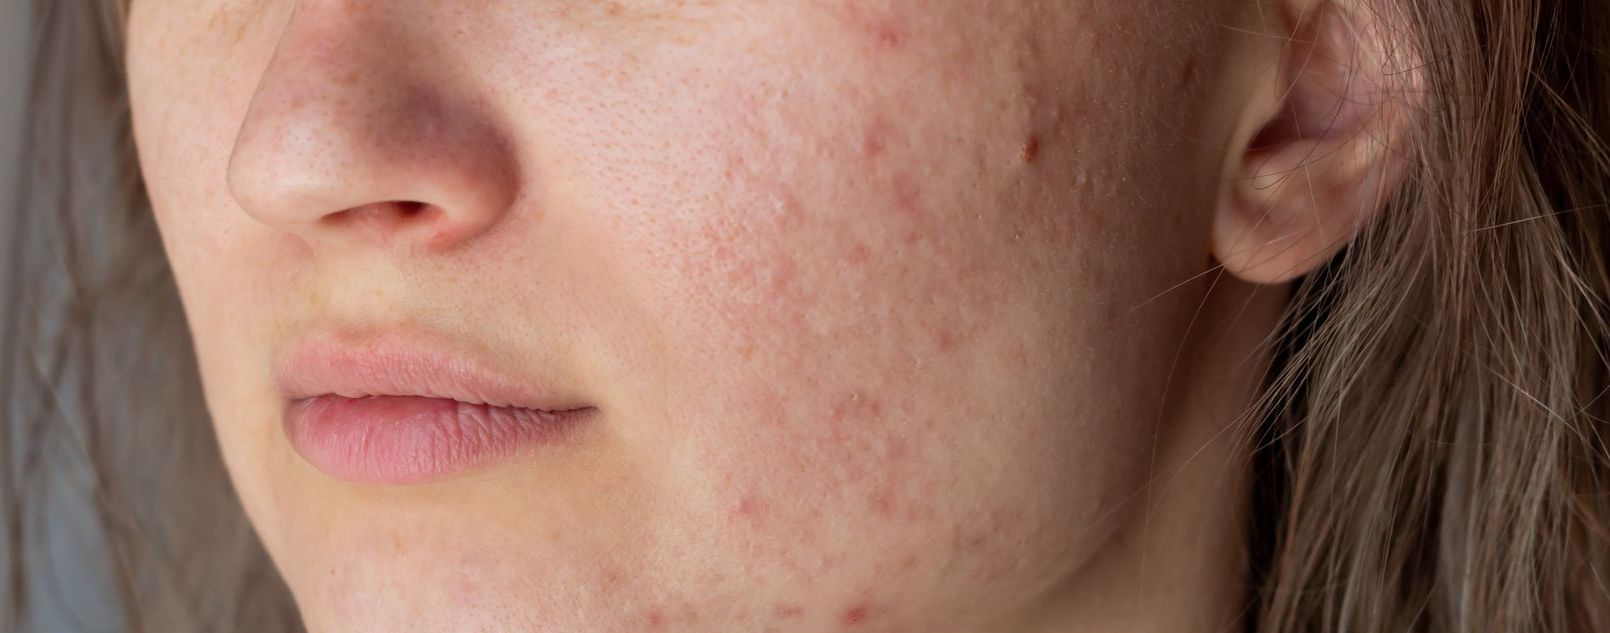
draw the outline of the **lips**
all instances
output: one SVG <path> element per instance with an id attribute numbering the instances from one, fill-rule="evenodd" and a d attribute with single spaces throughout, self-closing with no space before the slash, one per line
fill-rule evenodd
<path id="1" fill-rule="evenodd" d="M 330 476 L 355 483 L 374 485 L 402 485 L 423 483 L 506 461 L 567 440 L 597 409 L 537 378 L 500 372 L 475 354 L 427 336 L 394 333 L 361 337 L 314 335 L 289 348 L 274 365 L 275 380 L 287 404 L 282 425 L 292 448 L 312 466 Z"/>

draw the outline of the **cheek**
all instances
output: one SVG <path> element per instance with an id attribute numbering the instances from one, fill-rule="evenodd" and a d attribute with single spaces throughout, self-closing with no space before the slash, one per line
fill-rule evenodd
<path id="1" fill-rule="evenodd" d="M 1079 192 L 1056 185 L 1075 153 L 1041 109 L 1069 106 L 1030 99 L 1016 77 L 957 83 L 955 77 L 991 75 L 926 66 L 910 61 L 861 59 L 832 66 L 847 70 L 831 78 L 794 81 L 788 69 L 724 67 L 715 76 L 685 79 L 708 93 L 646 117 L 636 134 L 673 150 L 674 159 L 648 167 L 626 158 L 614 167 L 641 180 L 618 179 L 622 200 L 667 200 L 649 207 L 629 203 L 607 212 L 609 280 L 636 311 L 635 328 L 621 339 L 643 341 L 653 369 L 633 372 L 634 418 L 651 422 L 667 489 L 692 500 L 686 522 L 720 535 L 733 560 L 752 560 L 774 577 L 836 579 L 819 593 L 841 593 L 838 616 L 848 623 L 898 610 L 898 596 L 877 594 L 877 586 L 988 586 L 1001 595 L 1032 595 L 1078 557 L 1082 542 L 1101 538 L 1097 517 L 1133 464 L 1101 455 L 1102 448 L 1126 455 L 1142 431 L 1102 424 L 1113 417 L 1082 397 L 1097 385 L 1077 367 L 1043 360 L 1075 355 L 1111 316 L 1101 219 Z M 887 86 L 886 76 L 907 77 L 901 87 Z M 1082 521 L 1094 526 L 1084 534 L 1067 528 Z M 997 102 L 974 94 L 1007 95 Z"/>
<path id="2" fill-rule="evenodd" d="M 259 388 L 270 380 L 263 362 L 263 318 L 288 302 L 297 258 L 306 255 L 268 228 L 253 221 L 237 207 L 227 188 L 226 170 L 234 139 L 252 97 L 255 78 L 267 61 L 273 43 L 268 29 L 248 29 L 239 3 L 228 3 L 212 14 L 177 11 L 157 3 L 136 3 L 128 27 L 129 82 L 132 120 L 143 178 L 194 341 L 209 408 L 220 421 L 218 436 L 230 474 L 253 510 L 263 482 L 262 450 L 282 442 L 277 425 L 264 424 L 241 412 L 278 412 L 274 394 Z M 271 22 L 280 18 L 267 10 L 257 18 Z"/>

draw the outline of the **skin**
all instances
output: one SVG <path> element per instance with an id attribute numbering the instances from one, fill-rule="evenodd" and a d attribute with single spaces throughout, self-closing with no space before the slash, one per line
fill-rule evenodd
<path id="1" fill-rule="evenodd" d="M 1225 429 L 1246 406 L 1267 358 L 1259 342 L 1279 317 L 1279 293 L 1211 274 L 1232 157 L 1256 127 L 1235 90 L 1232 2 L 1008 0 L 989 4 L 919 0 L 520 2 L 135 0 L 129 22 L 129 76 L 140 161 L 193 332 L 220 444 L 242 501 L 313 631 L 938 631 L 1215 630 L 1234 623 L 1245 475 Z M 583 398 L 601 414 L 572 440 L 445 480 L 400 488 L 337 481 L 308 466 L 287 444 L 270 369 L 275 353 L 311 328 L 423 331 Z M 425 202 L 430 213 L 403 214 L 394 201 Z"/>

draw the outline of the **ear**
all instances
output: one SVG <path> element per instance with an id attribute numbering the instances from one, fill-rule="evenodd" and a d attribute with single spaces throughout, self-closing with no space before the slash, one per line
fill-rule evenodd
<path id="1" fill-rule="evenodd" d="M 1401 148 L 1412 118 L 1413 73 L 1401 58 L 1408 46 L 1391 38 L 1403 36 L 1362 0 L 1258 0 L 1262 9 L 1249 16 L 1242 30 L 1249 38 L 1231 54 L 1246 62 L 1241 84 L 1252 88 L 1243 95 L 1226 165 L 1226 176 L 1213 226 L 1213 254 L 1228 272 L 1255 283 L 1280 283 L 1302 276 L 1329 259 L 1381 210 L 1406 173 L 1408 161 Z"/>

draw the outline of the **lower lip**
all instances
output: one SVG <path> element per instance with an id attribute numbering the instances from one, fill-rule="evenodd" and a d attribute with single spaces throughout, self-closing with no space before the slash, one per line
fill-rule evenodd
<path id="1" fill-rule="evenodd" d="M 429 482 L 517 456 L 525 451 L 560 440 L 584 418 L 597 409 L 584 408 L 561 411 L 547 411 L 466 403 L 448 399 L 398 396 L 377 396 L 354 398 L 328 395 L 293 401 L 284 418 L 285 431 L 294 449 L 316 468 L 332 477 L 356 483 L 376 485 L 403 485 Z"/>

